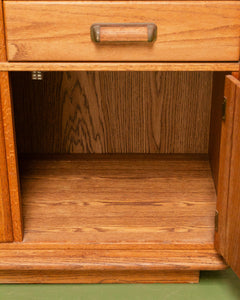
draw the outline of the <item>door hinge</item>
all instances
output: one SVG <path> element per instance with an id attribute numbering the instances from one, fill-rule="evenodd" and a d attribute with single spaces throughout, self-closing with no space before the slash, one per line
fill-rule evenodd
<path id="1" fill-rule="evenodd" d="M 226 113 L 227 99 L 225 96 L 222 104 L 222 120 L 224 120 L 225 122 L 226 118 Z"/>
<path id="2" fill-rule="evenodd" d="M 32 73 L 32 80 L 43 80 L 43 72 L 39 71 L 32 71 L 31 75 Z"/>
<path id="3" fill-rule="evenodd" d="M 217 210 L 215 212 L 215 231 L 218 232 L 218 228 L 219 214 Z"/>

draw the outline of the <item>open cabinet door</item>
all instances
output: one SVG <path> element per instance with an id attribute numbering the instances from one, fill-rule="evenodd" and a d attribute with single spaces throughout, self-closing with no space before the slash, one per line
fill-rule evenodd
<path id="1" fill-rule="evenodd" d="M 225 98 L 223 106 L 223 114 L 221 140 L 220 155 L 219 177 L 218 186 L 218 195 L 217 204 L 218 222 L 216 230 L 215 241 L 216 248 L 224 258 L 226 262 L 240 278 L 240 81 L 231 75 L 230 75 L 226 76 L 225 89 Z"/>
<path id="2" fill-rule="evenodd" d="M 20 196 L 20 191 L 18 174 L 17 157 L 14 129 L 14 119 L 13 115 L 11 91 L 10 87 L 9 72 L 0 72 L 0 242 L 9 242 L 14 241 L 18 242 L 22 241 L 23 236 L 22 215 L 22 208 Z"/>
<path id="3" fill-rule="evenodd" d="M 0 242 L 9 242 L 13 240 L 12 220 L 11 211 L 10 199 L 9 190 L 8 176 L 7 163 L 6 154 L 5 141 L 3 121 L 2 112 L 1 97 L 0 98 Z M 1 92 L 0 95 L 1 96 Z"/>

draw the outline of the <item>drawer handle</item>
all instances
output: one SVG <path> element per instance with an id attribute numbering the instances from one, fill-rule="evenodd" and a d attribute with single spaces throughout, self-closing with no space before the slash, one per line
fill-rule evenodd
<path id="1" fill-rule="evenodd" d="M 116 24 L 110 23 L 112 24 L 103 23 L 105 24 L 93 24 L 91 27 L 91 37 L 93 42 L 98 43 L 127 43 L 144 42 L 151 43 L 155 41 L 157 36 L 157 26 L 152 23 L 140 23 L 120 24 Z"/>

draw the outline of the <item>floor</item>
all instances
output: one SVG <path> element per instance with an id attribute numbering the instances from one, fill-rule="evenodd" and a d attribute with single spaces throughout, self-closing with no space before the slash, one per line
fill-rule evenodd
<path id="1" fill-rule="evenodd" d="M 210 272 L 202 272 L 200 282 L 199 284 L 149 284 L 145 285 L 141 284 L 135 285 L 126 284 L 118 285 L 114 284 L 94 285 L 78 284 L 54 285 L 56 284 L 48 285 L 9 285 L 5 284 L 0 286 L 0 299 L 3 300 L 45 300 L 49 299 L 54 300 L 76 300 L 80 299 L 87 300 L 93 299 L 104 300 L 112 299 L 117 300 L 127 299 L 134 300 L 149 299 L 153 300 L 157 299 L 166 300 L 228 300 L 240 300 L 240 281 L 232 271 L 229 269 L 224 271 Z"/>

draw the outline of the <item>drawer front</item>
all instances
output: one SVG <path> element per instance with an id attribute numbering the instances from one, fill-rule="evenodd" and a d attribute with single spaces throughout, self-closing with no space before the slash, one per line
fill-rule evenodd
<path id="1" fill-rule="evenodd" d="M 32 1 L 4 1 L 4 7 L 8 56 L 8 61 L 235 61 L 239 61 L 240 13 L 240 1 L 235 1 L 155 1 L 87 2 L 68 2 L 62 1 L 56 2 Z M 157 27 L 156 35 L 152 41 L 148 41 L 142 24 L 150 24 Z M 91 37 L 91 28 L 103 28 L 98 26 L 91 26 L 97 23 L 106 26 L 100 36 Z M 118 29 L 120 23 L 122 27 L 126 26 L 126 30 Z M 109 26 L 106 24 L 113 26 L 113 32 Z M 94 34 L 99 34 L 98 30 Z M 135 26 L 131 27 L 134 22 Z"/>

